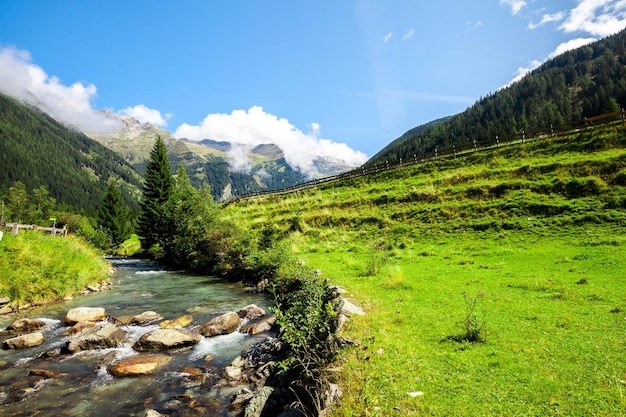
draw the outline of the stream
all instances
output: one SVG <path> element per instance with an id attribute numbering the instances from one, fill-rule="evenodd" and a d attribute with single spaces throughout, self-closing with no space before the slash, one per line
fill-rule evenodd
<path id="1" fill-rule="evenodd" d="M 147 410 L 153 409 L 170 416 L 192 416 L 197 415 L 228 416 L 228 403 L 234 392 L 241 390 L 242 386 L 227 383 L 221 377 L 222 369 L 242 352 L 267 337 L 267 333 L 253 336 L 238 332 L 209 338 L 205 337 L 194 347 L 181 352 L 169 352 L 174 359 L 157 372 L 149 376 L 116 378 L 106 368 L 111 362 L 142 353 L 134 351 L 131 346 L 144 333 L 159 328 L 158 324 L 143 326 L 126 325 L 121 327 L 132 335 L 133 341 L 117 348 L 84 351 L 71 355 L 62 355 L 49 358 L 39 356 L 44 353 L 66 345 L 64 317 L 69 310 L 76 307 L 103 307 L 108 315 L 116 317 L 141 314 L 146 311 L 155 311 L 168 320 L 190 313 L 195 323 L 205 323 L 217 314 L 238 310 L 250 304 L 256 304 L 266 310 L 269 303 L 265 295 L 252 293 L 240 285 L 226 282 L 214 277 L 195 275 L 180 271 L 166 271 L 157 264 L 135 259 L 110 259 L 117 271 L 111 289 L 27 311 L 19 316 L 0 317 L 0 331 L 19 318 L 40 318 L 47 324 L 42 331 L 46 341 L 40 346 L 16 350 L 0 350 L 0 415 L 5 417 L 14 416 L 144 416 Z M 51 378 L 28 374 L 33 370 L 52 371 L 56 376 Z M 185 368 L 202 369 L 202 375 L 191 375 Z"/>

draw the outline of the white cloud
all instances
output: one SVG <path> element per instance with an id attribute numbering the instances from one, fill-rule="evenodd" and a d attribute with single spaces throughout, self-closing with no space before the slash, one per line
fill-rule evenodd
<path id="1" fill-rule="evenodd" d="M 597 40 L 598 39 L 592 38 L 578 38 L 559 44 L 555 49 L 555 50 L 548 55 L 548 59 L 554 58 L 570 50 L 572 50 L 588 44 Z M 506 87 L 520 80 L 527 74 L 537 68 L 546 61 L 544 60 L 532 60 L 527 67 L 519 67 L 514 78 L 506 85 L 500 88 Z"/>
<path id="2" fill-rule="evenodd" d="M 468 32 L 476 30 L 482 27 L 483 26 L 483 22 L 481 21 L 478 21 L 474 22 L 470 22 L 466 23 L 466 31 Z"/>
<path id="3" fill-rule="evenodd" d="M 506 5 L 511 7 L 512 12 L 514 15 L 520 12 L 522 8 L 523 8 L 527 5 L 526 1 L 522 0 L 500 0 L 500 5 Z"/>
<path id="4" fill-rule="evenodd" d="M 149 108 L 142 104 L 134 106 L 125 108 L 120 111 L 120 113 L 129 116 L 133 117 L 141 123 L 149 123 L 155 125 L 164 127 L 167 126 L 167 121 L 173 116 L 169 113 L 163 115 L 158 110 Z"/>
<path id="5" fill-rule="evenodd" d="M 403 36 L 403 41 L 406 41 L 412 39 L 415 33 L 415 29 L 413 28 L 412 28 L 406 32 Z"/>
<path id="6" fill-rule="evenodd" d="M 593 36 L 605 37 L 618 32 L 626 27 L 626 1 L 622 0 L 579 0 L 578 5 L 573 9 L 565 22 L 559 27 L 567 33 L 576 32 L 585 32 Z"/>
<path id="7" fill-rule="evenodd" d="M 593 42 L 597 40 L 596 38 L 576 38 L 563 43 L 559 44 L 555 50 L 549 54 L 549 58 L 553 58 L 566 52 L 575 49 Z"/>
<path id="8" fill-rule="evenodd" d="M 72 126 L 84 131 L 101 132 L 108 132 L 113 131 L 121 127 L 121 122 L 93 108 L 93 101 L 97 95 L 96 85 L 76 82 L 69 86 L 64 85 L 59 78 L 47 75 L 43 69 L 31 62 L 31 57 L 28 52 L 12 47 L 0 48 L 0 90 L 6 94 L 32 104 L 40 108 L 62 123 Z"/>
<path id="9" fill-rule="evenodd" d="M 384 37 L 383 42 L 386 43 L 392 38 L 393 34 L 394 33 L 390 32 Z"/>
<path id="10" fill-rule="evenodd" d="M 359 166 L 367 160 L 367 156 L 361 152 L 351 149 L 348 145 L 320 137 L 320 126 L 317 122 L 309 124 L 310 132 L 305 133 L 298 129 L 285 118 L 279 118 L 264 111 L 262 107 L 254 106 L 247 110 L 234 110 L 229 114 L 209 114 L 197 125 L 181 124 L 174 133 L 174 137 L 195 140 L 210 139 L 220 141 L 227 141 L 234 144 L 233 149 L 229 154 L 232 169 L 246 170 L 249 163 L 245 150 L 258 145 L 272 143 L 278 146 L 283 152 L 287 163 L 293 168 L 309 176 L 315 173 L 314 161 L 318 158 L 328 158 L 340 161 L 352 166 Z"/>
<path id="11" fill-rule="evenodd" d="M 558 21 L 562 20 L 565 16 L 563 12 L 557 12 L 559 13 L 549 14 L 544 14 L 540 22 L 536 24 L 535 24 L 531 22 L 529 23 L 528 28 L 532 30 L 547 23 Z"/>

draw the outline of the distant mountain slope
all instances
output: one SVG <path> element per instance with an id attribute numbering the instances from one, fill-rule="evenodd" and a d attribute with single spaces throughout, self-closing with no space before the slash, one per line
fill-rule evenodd
<path id="1" fill-rule="evenodd" d="M 246 147 L 239 144 L 208 139 L 197 141 L 174 138 L 168 131 L 147 123 L 142 124 L 131 117 L 121 117 L 124 126 L 122 130 L 109 134 L 101 134 L 86 132 L 86 134 L 123 156 L 127 161 L 140 172 L 144 172 L 151 148 L 157 136 L 161 136 L 167 147 L 172 168 L 175 172 L 179 164 L 184 164 L 193 184 L 198 187 L 204 184 L 210 185 L 214 198 L 220 200 L 250 192 L 288 187 L 307 179 L 305 175 L 293 169 L 286 161 L 282 150 L 274 144 L 263 144 L 252 147 Z M 333 175 L 354 168 L 332 160 L 325 159 L 314 161 L 318 176 Z M 119 117 L 110 113 L 109 117 Z"/>
<path id="2" fill-rule="evenodd" d="M 99 143 L 80 133 L 68 129 L 44 113 L 29 105 L 23 104 L 0 93 L 0 194 L 4 192 L 16 181 L 22 181 L 28 190 L 45 186 L 57 202 L 71 206 L 77 209 L 92 210 L 97 208 L 110 178 L 118 178 L 128 185 L 123 187 L 124 194 L 131 206 L 136 205 L 137 193 L 140 188 L 140 177 L 134 169 L 117 154 Z"/>
<path id="3" fill-rule="evenodd" d="M 467 110 L 421 132 L 408 132 L 369 160 L 367 166 L 385 162 L 396 163 L 401 158 L 407 159 L 426 152 L 431 152 L 436 148 L 448 148 L 454 144 L 458 146 L 473 140 L 479 141 L 492 140 L 497 136 L 503 138 L 535 131 L 541 131 L 580 119 L 614 111 L 626 106 L 626 30 L 594 43 L 565 53 L 545 63 L 519 81 L 480 100 Z"/>

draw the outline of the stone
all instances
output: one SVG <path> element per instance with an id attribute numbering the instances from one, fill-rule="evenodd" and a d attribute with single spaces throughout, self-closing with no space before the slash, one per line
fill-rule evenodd
<path id="1" fill-rule="evenodd" d="M 224 370 L 223 375 L 225 379 L 230 380 L 237 380 L 241 379 L 242 375 L 242 371 L 241 368 L 233 366 L 226 366 Z"/>
<path id="2" fill-rule="evenodd" d="M 261 308 L 254 304 L 252 304 L 245 307 L 237 312 L 238 316 L 242 319 L 252 319 L 260 317 L 265 315 L 266 314 L 265 310 Z"/>
<path id="3" fill-rule="evenodd" d="M 185 315 L 169 320 L 165 320 L 159 323 L 160 328 L 181 328 L 186 327 L 193 323 L 193 317 L 190 315 Z"/>
<path id="4" fill-rule="evenodd" d="M 83 331 L 70 337 L 67 343 L 67 348 L 70 352 L 74 353 L 86 350 L 91 350 L 104 349 L 118 347 L 127 340 L 127 333 L 110 323 L 105 323 L 105 324 L 91 328 L 86 329 Z"/>
<path id="5" fill-rule="evenodd" d="M 0 305 L 3 305 L 8 304 L 11 300 L 11 298 L 7 296 L 1 296 L 0 299 Z"/>
<path id="6" fill-rule="evenodd" d="M 64 331 L 64 335 L 71 335 L 79 333 L 88 328 L 93 328 L 97 325 L 96 324 L 95 322 L 91 322 L 81 321 Z"/>
<path id="7" fill-rule="evenodd" d="M 28 375 L 31 376 L 39 376 L 44 378 L 47 379 L 55 378 L 59 376 L 64 375 L 62 372 L 49 370 L 39 369 L 30 369 Z"/>
<path id="8" fill-rule="evenodd" d="M 203 336 L 209 337 L 232 333 L 238 328 L 241 323 L 241 320 L 239 316 L 236 312 L 230 312 L 214 318 L 211 320 L 201 325 L 200 332 Z"/>
<path id="9" fill-rule="evenodd" d="M 3 349 L 19 349 L 37 346 L 42 344 L 45 339 L 42 333 L 37 332 L 27 334 L 8 339 L 3 342 Z"/>
<path id="10" fill-rule="evenodd" d="M 96 322 L 104 320 L 106 318 L 105 309 L 98 307 L 79 307 L 70 310 L 66 315 L 65 320 L 65 325 L 71 326 L 81 321 Z"/>
<path id="11" fill-rule="evenodd" d="M 247 333 L 253 335 L 269 331 L 275 326 L 276 322 L 276 315 L 271 315 L 269 316 L 261 317 L 254 319 L 243 325 L 240 331 L 243 333 Z"/>
<path id="12" fill-rule="evenodd" d="M 156 354 L 148 354 L 144 355 L 139 355 L 126 358 L 111 367 L 109 370 L 114 377 L 127 377 L 149 375 L 171 362 L 172 357 L 168 355 Z"/>
<path id="13" fill-rule="evenodd" d="M 145 417 L 158 417 L 163 416 L 162 414 L 155 410 L 151 409 L 149 410 L 147 410 L 145 414 Z"/>
<path id="14" fill-rule="evenodd" d="M 5 305 L 1 307 L 0 308 L 0 315 L 3 315 L 10 314 L 13 312 L 13 308 L 9 305 Z"/>
<path id="15" fill-rule="evenodd" d="M 157 329 L 144 334 L 137 340 L 133 346 L 133 349 L 140 351 L 148 351 L 174 349 L 182 348 L 192 346 L 200 342 L 201 336 L 197 334 L 178 329 Z"/>
<path id="16" fill-rule="evenodd" d="M 253 398 L 249 402 L 245 408 L 244 417 L 260 417 L 262 413 L 266 403 L 270 396 L 274 392 L 274 388 L 269 386 L 265 386 L 255 394 Z"/>
<path id="17" fill-rule="evenodd" d="M 39 319 L 33 319 L 23 318 L 15 321 L 1 332 L 0 334 L 21 334 L 33 332 L 39 330 L 44 329 L 46 326 L 45 322 Z"/>
<path id="18" fill-rule="evenodd" d="M 342 298 L 337 309 L 337 313 L 346 315 L 348 317 L 355 315 L 366 315 L 362 308 L 356 305 L 344 298 Z"/>
<path id="19" fill-rule="evenodd" d="M 137 315 L 133 316 L 129 324 L 134 325 L 142 325 L 146 324 L 163 319 L 163 316 L 153 311 L 147 311 Z"/>

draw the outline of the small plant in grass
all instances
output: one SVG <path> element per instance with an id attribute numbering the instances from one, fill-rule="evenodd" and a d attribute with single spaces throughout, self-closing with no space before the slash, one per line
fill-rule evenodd
<path id="1" fill-rule="evenodd" d="M 378 274 L 383 266 L 387 263 L 389 255 L 387 249 L 387 245 L 380 243 L 372 243 L 368 245 L 368 250 L 366 266 L 364 272 L 364 276 L 374 276 Z"/>
<path id="2" fill-rule="evenodd" d="M 475 295 L 470 295 L 466 292 L 463 292 L 464 305 L 465 309 L 464 316 L 460 324 L 462 328 L 462 332 L 457 334 L 446 337 L 444 341 L 450 340 L 462 343 L 485 343 L 487 338 L 486 326 L 484 320 L 480 318 L 476 310 L 479 303 L 484 297 L 484 292 L 479 290 Z"/>
<path id="3" fill-rule="evenodd" d="M 390 273 L 383 285 L 386 289 L 393 289 L 402 290 L 411 289 L 410 285 L 406 283 L 406 277 L 404 272 L 398 264 L 394 266 L 389 268 Z"/>

